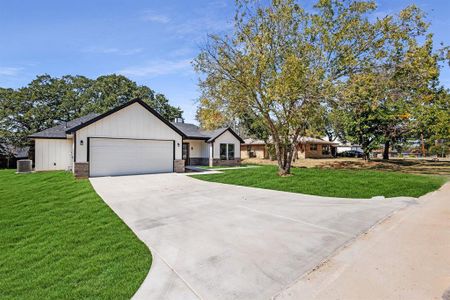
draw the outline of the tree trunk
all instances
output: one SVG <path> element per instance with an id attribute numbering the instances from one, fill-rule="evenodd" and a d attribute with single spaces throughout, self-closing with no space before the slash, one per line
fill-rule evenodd
<path id="1" fill-rule="evenodd" d="M 361 145 L 363 151 L 363 155 L 362 159 L 366 161 L 369 161 L 370 159 L 370 155 L 368 145 L 367 145 L 363 143 Z"/>
<path id="2" fill-rule="evenodd" d="M 384 145 L 383 160 L 388 160 L 389 158 L 389 153 L 390 141 L 388 141 L 390 140 L 386 141 Z"/>
<path id="3" fill-rule="evenodd" d="M 293 157 L 293 149 L 296 148 L 291 145 L 286 145 L 279 143 L 276 147 L 276 152 L 278 164 L 278 175 L 281 176 L 285 176 L 290 175 L 290 170 Z"/>

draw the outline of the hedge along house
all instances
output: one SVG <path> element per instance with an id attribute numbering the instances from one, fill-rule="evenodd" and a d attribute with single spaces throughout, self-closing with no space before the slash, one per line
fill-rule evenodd
<path id="1" fill-rule="evenodd" d="M 189 161 L 190 156 L 185 154 L 186 143 L 195 145 L 193 141 L 204 141 L 208 150 L 200 149 L 200 158 L 206 155 L 207 160 L 210 165 L 219 164 L 239 164 L 240 156 L 232 155 L 232 144 L 240 144 L 240 138 L 228 128 L 215 131 L 201 140 L 187 135 L 174 123 L 170 123 L 140 99 L 136 99 L 102 114 L 91 114 L 34 134 L 29 137 L 35 141 L 35 171 L 62 170 L 71 170 L 78 177 L 89 177 L 171 172 L 185 172 L 185 160 Z M 223 151 L 226 155 L 219 155 L 222 148 L 226 148 L 229 152 Z"/>

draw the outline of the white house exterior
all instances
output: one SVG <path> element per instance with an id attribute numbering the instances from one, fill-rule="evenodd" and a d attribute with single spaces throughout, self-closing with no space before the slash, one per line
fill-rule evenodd
<path id="1" fill-rule="evenodd" d="M 72 139 L 36 139 L 35 144 L 35 170 L 70 170 L 73 165 L 73 143 Z"/>
<path id="2" fill-rule="evenodd" d="M 240 162 L 240 155 L 233 155 L 232 159 L 220 159 L 220 153 L 213 152 L 210 156 L 209 149 L 220 143 L 229 143 L 240 145 L 240 139 L 229 127 L 214 131 L 204 131 L 192 124 L 182 124 L 193 126 L 188 133 L 194 136 L 189 137 L 178 124 L 168 122 L 141 100 L 136 99 L 101 115 L 92 114 L 29 136 L 35 141 L 35 171 L 64 170 L 72 170 L 77 177 L 102 176 L 171 172 L 184 172 L 185 163 L 189 163 L 192 156 L 194 164 L 236 164 Z"/>

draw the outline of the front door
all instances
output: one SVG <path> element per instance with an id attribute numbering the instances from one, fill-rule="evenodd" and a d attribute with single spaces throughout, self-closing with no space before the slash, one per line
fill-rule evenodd
<path id="1" fill-rule="evenodd" d="M 185 162 L 185 165 L 190 165 L 189 158 L 189 143 L 183 143 L 182 146 L 182 158 Z"/>

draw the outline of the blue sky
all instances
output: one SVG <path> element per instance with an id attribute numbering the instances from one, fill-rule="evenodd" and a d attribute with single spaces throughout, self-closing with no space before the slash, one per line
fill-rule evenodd
<path id="1" fill-rule="evenodd" d="M 40 1 L 30 0 L 14 1 L 0 0 L 0 86 L 15 88 L 24 86 L 39 74 L 47 73 L 53 76 L 61 76 L 66 74 L 83 75 L 92 78 L 105 74 L 118 73 L 125 75 L 140 84 L 146 85 L 168 97 L 173 105 L 180 106 L 184 111 L 185 121 L 194 122 L 196 105 L 194 101 L 198 98 L 197 77 L 190 63 L 199 51 L 199 47 L 205 42 L 206 34 L 225 32 L 231 29 L 232 24 L 234 0 L 148 1 L 102 0 L 88 1 Z M 415 3 L 427 12 L 429 19 L 432 23 L 431 30 L 435 35 L 436 46 L 441 42 L 450 46 L 450 0 L 418 0 L 414 1 L 400 0 L 380 0 L 377 15 L 396 12 L 407 5 Z M 447 65 L 442 71 L 441 83 L 450 89 L 450 71 Z M 312 1 L 299 1 L 307 7 L 311 6 Z"/>

